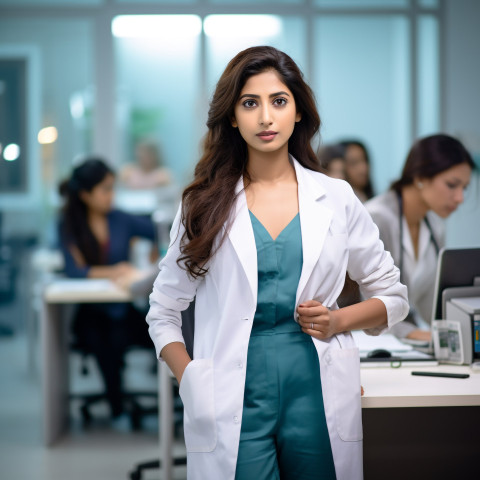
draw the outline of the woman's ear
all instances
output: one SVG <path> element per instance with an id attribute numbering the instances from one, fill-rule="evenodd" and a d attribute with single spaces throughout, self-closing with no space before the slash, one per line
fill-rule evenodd
<path id="1" fill-rule="evenodd" d="M 296 123 L 300 122 L 300 121 L 302 117 L 302 116 L 301 112 L 297 112 L 296 115 L 295 121 Z"/>
<path id="2" fill-rule="evenodd" d="M 236 121 L 235 117 L 232 117 L 231 122 L 232 127 L 237 128 L 238 126 L 237 122 Z"/>
<path id="3" fill-rule="evenodd" d="M 88 202 L 90 198 L 89 192 L 84 190 L 80 190 L 79 193 L 79 197 L 82 202 L 86 204 L 88 204 Z"/>
<path id="4" fill-rule="evenodd" d="M 415 185 L 416 186 L 418 190 L 422 190 L 424 187 L 430 180 L 429 178 L 419 177 L 415 176 L 413 180 L 413 185 Z"/>

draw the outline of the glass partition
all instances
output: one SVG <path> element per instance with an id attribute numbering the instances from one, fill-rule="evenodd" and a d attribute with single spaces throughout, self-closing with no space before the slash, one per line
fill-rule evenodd
<path id="1" fill-rule="evenodd" d="M 371 171 L 376 193 L 383 191 L 399 173 L 409 146 L 411 135 L 411 111 L 409 22 L 402 16 L 328 16 L 317 18 L 315 22 L 315 90 L 319 99 L 321 117 L 323 121 L 323 142 L 337 141 L 343 138 L 357 138 L 365 142 L 369 148 L 372 161 Z"/>
<path id="2" fill-rule="evenodd" d="M 41 18 L 7 18 L 0 18 L 0 49 L 3 55 L 15 52 L 22 58 L 21 52 L 25 51 L 24 58 L 28 58 L 27 75 L 32 75 L 32 79 L 26 91 L 22 94 L 27 103 L 27 136 L 25 150 L 30 160 L 24 171 L 31 201 L 16 201 L 12 207 L 19 209 L 46 206 L 46 211 L 57 206 L 57 200 L 53 194 L 56 190 L 58 183 L 70 169 L 76 155 L 92 150 L 91 138 L 93 110 L 93 100 L 86 104 L 82 114 L 84 128 L 79 130 L 77 120 L 71 115 L 70 102 L 75 94 L 93 88 L 93 29 L 90 20 L 63 18 L 59 19 Z"/>
<path id="3" fill-rule="evenodd" d="M 163 162 L 171 171 L 175 179 L 183 184 L 189 175 L 192 165 L 198 158 L 198 146 L 202 130 L 201 121 L 197 106 L 201 103 L 200 76 L 200 44 L 201 22 L 200 17 L 193 15 L 142 15 L 140 16 L 120 16 L 115 18 L 112 24 L 114 43 L 117 97 L 116 102 L 116 116 L 118 151 L 121 157 L 117 165 L 133 162 L 135 148 L 138 143 L 145 140 L 157 144 Z"/>
<path id="4" fill-rule="evenodd" d="M 305 2 L 305 0 L 208 0 L 209 3 L 216 4 L 251 4 L 249 5 L 256 4 L 254 5 L 263 4 L 300 4 Z"/>
<path id="5" fill-rule="evenodd" d="M 240 51 L 251 46 L 260 45 L 271 45 L 284 51 L 292 57 L 304 72 L 305 71 L 307 56 L 306 22 L 304 18 L 291 16 L 285 17 L 273 15 L 210 15 L 205 18 L 204 27 L 206 37 L 207 77 L 207 83 L 209 96 L 213 90 L 215 85 L 228 62 L 232 58 Z"/>
<path id="6" fill-rule="evenodd" d="M 418 91 L 417 128 L 418 136 L 423 136 L 438 132 L 440 128 L 440 103 L 439 80 L 440 74 L 438 45 L 439 41 L 438 22 L 436 17 L 428 15 L 421 15 L 417 21 L 418 31 L 417 81 Z"/>
<path id="7" fill-rule="evenodd" d="M 404 8 L 409 6 L 409 0 L 314 0 L 314 4 L 321 7 L 352 9 L 356 8 L 360 9 L 367 8 L 378 8 L 385 9 L 400 8 Z"/>

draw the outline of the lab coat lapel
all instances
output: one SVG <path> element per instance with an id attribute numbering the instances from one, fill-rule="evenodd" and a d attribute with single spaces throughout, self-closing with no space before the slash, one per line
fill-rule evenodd
<path id="1" fill-rule="evenodd" d="M 322 199 L 325 195 L 325 189 L 312 176 L 309 171 L 302 167 L 298 162 L 294 161 L 297 177 L 300 218 L 302 235 L 303 261 L 303 267 L 297 291 L 296 302 L 298 303 L 317 262 L 320 256 L 333 215 L 333 211 L 322 203 Z"/>
<path id="2" fill-rule="evenodd" d="M 235 211 L 229 231 L 228 235 L 245 272 L 254 301 L 255 305 L 257 301 L 258 276 L 257 278 L 257 253 L 254 235 L 245 195 L 243 181 L 241 177 L 237 184 L 235 192 L 236 194 Z"/>

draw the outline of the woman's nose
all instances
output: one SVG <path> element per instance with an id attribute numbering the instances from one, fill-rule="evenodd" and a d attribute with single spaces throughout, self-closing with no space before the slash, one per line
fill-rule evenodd
<path id="1" fill-rule="evenodd" d="M 272 117 L 270 110 L 268 106 L 265 106 L 260 109 L 260 113 L 259 124 L 265 126 L 265 125 L 269 125 L 273 124 Z"/>
<path id="2" fill-rule="evenodd" d="M 463 203 L 464 199 L 464 189 L 462 188 L 458 188 L 455 192 L 455 200 L 457 204 L 459 204 Z"/>

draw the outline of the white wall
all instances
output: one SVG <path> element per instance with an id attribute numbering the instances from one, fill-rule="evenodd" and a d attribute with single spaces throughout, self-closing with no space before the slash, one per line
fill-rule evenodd
<path id="1" fill-rule="evenodd" d="M 480 2 L 476 0 L 445 0 L 445 45 L 444 68 L 444 130 L 448 133 L 460 138 L 475 157 L 480 170 L 480 30 L 479 26 L 480 18 Z M 450 217 L 447 223 L 447 245 L 453 247 L 480 246 L 480 180 L 478 172 L 472 180 L 472 184 L 465 201 L 458 211 Z"/>

